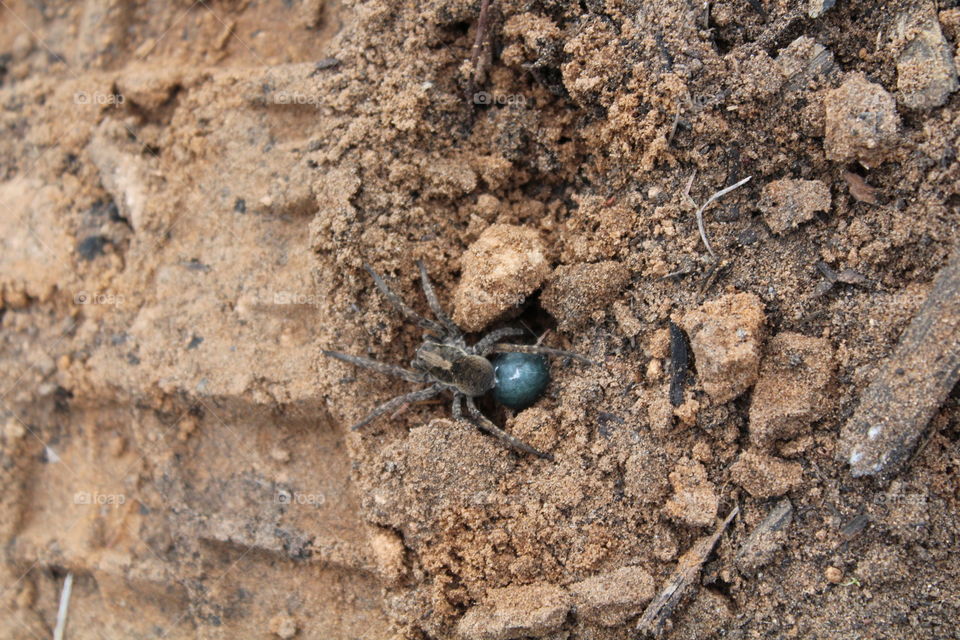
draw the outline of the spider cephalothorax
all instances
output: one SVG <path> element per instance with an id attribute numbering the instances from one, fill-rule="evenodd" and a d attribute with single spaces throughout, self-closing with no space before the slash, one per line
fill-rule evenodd
<path id="1" fill-rule="evenodd" d="M 499 438 L 513 448 L 551 460 L 551 455 L 539 451 L 496 426 L 477 408 L 474 399 L 494 389 L 497 383 L 494 367 L 487 356 L 497 353 L 554 355 L 570 357 L 588 363 L 592 362 L 576 353 L 535 345 L 502 344 L 501 339 L 522 334 L 523 330 L 515 328 L 503 328 L 492 331 L 472 345 L 467 345 L 463 334 L 441 307 L 423 264 L 418 262 L 423 289 L 430 307 L 438 321 L 423 317 L 405 304 L 369 266 L 364 265 L 380 291 L 399 311 L 426 331 L 427 337 L 418 349 L 409 369 L 335 351 L 322 351 L 327 356 L 416 383 L 429 384 L 425 388 L 396 397 L 381 405 L 352 427 L 357 430 L 382 415 L 406 404 L 430 398 L 444 391 L 450 391 L 453 395 L 452 411 L 455 419 L 462 420 L 462 404 L 466 405 L 469 421 L 479 428 Z"/>

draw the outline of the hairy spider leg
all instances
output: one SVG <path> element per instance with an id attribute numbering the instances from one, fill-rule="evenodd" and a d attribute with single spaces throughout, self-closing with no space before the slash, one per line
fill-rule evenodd
<path id="1" fill-rule="evenodd" d="M 509 352 L 549 355 L 561 357 L 569 357 L 589 365 L 596 365 L 597 363 L 583 356 L 573 352 L 536 345 L 523 345 L 502 343 L 488 347 L 482 355 L 486 355 L 490 353 L 511 353 Z"/>
<path id="2" fill-rule="evenodd" d="M 473 345 L 473 351 L 479 355 L 486 355 L 490 346 L 504 338 L 512 336 L 518 336 L 527 332 L 525 330 L 517 327 L 507 327 L 492 331 L 486 335 Z"/>
<path id="3" fill-rule="evenodd" d="M 443 309 L 441 305 L 422 261 L 418 260 L 417 264 L 420 273 L 423 291 L 427 299 L 428 304 L 436 317 L 444 327 L 446 327 L 448 333 L 462 343 L 462 334 L 460 330 Z"/>
<path id="4" fill-rule="evenodd" d="M 552 455 L 538 450 L 498 427 L 484 415 L 476 406 L 472 397 L 466 396 L 465 399 L 467 410 L 471 417 L 470 422 L 480 429 L 498 438 L 515 449 L 524 452 L 552 461 L 554 459 Z"/>
<path id="5" fill-rule="evenodd" d="M 369 265 L 364 264 L 364 267 L 372 277 L 377 287 L 381 292 L 402 314 L 422 328 L 442 336 L 448 332 L 438 323 L 430 319 L 423 317 L 406 304 L 400 297 L 391 290 L 382 277 L 375 272 Z"/>
<path id="6" fill-rule="evenodd" d="M 461 404 L 463 399 L 466 398 L 464 394 L 455 391 L 453 393 L 452 410 L 452 414 L 455 421 L 460 421 L 464 419 L 462 413 L 462 408 Z"/>
<path id="7" fill-rule="evenodd" d="M 343 353 L 334 351 L 323 350 L 322 353 L 327 356 L 361 367 L 371 369 L 383 374 L 400 378 L 410 382 L 419 383 L 426 383 L 430 381 L 429 377 L 426 373 L 408 370 L 401 367 L 358 356 Z"/>
<path id="8" fill-rule="evenodd" d="M 429 387 L 395 397 L 379 406 L 375 409 L 362 420 L 351 427 L 351 430 L 357 430 L 368 424 L 380 416 L 407 404 L 424 400 L 434 397 L 444 390 L 444 386 L 439 384 L 434 384 Z"/>

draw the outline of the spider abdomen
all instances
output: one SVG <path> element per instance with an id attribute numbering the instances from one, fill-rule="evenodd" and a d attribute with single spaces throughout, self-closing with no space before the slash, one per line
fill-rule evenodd
<path id="1" fill-rule="evenodd" d="M 545 358 L 538 355 L 523 353 L 504 353 L 496 359 L 493 365 L 495 385 L 493 391 L 494 399 L 499 403 L 513 409 L 523 409 L 534 403 L 543 393 L 549 381 L 549 372 Z"/>

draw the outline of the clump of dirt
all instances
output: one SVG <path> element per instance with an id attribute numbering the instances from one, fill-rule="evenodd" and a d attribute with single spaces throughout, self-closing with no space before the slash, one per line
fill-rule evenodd
<path id="1" fill-rule="evenodd" d="M 0 623 L 10 638 L 52 636 L 66 575 L 74 577 L 66 637 L 243 637 L 406 638 L 631 637 L 644 609 L 724 515 L 740 509 L 670 617 L 670 637 L 943 637 L 957 619 L 958 405 L 955 391 L 937 412 L 908 466 L 895 478 L 853 478 L 837 455 L 838 433 L 921 304 L 955 242 L 960 210 L 960 95 L 957 91 L 958 7 L 921 0 L 886 2 L 494 2 L 470 0 L 316 2 L 114 3 L 7 3 L 0 12 L 0 221 L 0 358 L 8 375 L 0 393 L 3 564 Z M 424 335 L 379 293 L 362 266 L 369 264 L 419 313 L 428 313 L 415 262 L 424 262 L 443 304 L 474 340 L 499 327 L 527 327 L 547 346 L 579 352 L 598 365 L 552 358 L 550 386 L 537 404 L 516 414 L 480 399 L 494 422 L 555 458 L 551 461 L 518 454 L 451 415 L 447 401 L 409 406 L 354 432 L 347 427 L 413 385 L 323 357 L 329 348 L 405 367 Z M 670 321 L 685 329 L 692 355 L 680 390 L 670 347 Z M 702 234 L 695 213 L 713 194 L 751 178 L 704 209 Z"/>

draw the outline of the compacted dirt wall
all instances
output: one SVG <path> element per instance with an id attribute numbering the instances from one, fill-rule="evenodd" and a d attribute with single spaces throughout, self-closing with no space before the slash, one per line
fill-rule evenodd
<path id="1" fill-rule="evenodd" d="M 0 479 L 0 638 L 50 638 L 66 604 L 66 638 L 593 638 L 633 638 L 655 632 L 674 638 L 943 638 L 956 633 L 958 601 L 958 398 L 930 399 L 932 418 L 900 466 L 877 476 L 853 477 L 843 428 L 895 348 L 955 246 L 960 215 L 960 93 L 956 92 L 960 10 L 956 0 L 507 1 L 352 2 L 223 0 L 36 2 L 0 1 Z M 552 357 L 550 385 L 533 407 L 516 412 L 479 400 L 493 421 L 554 459 L 516 453 L 451 414 L 448 396 L 410 406 L 351 432 L 373 407 L 416 386 L 324 357 L 330 348 L 406 367 L 424 336 L 372 286 L 368 263 L 418 312 L 428 312 L 415 261 L 428 269 L 442 303 L 473 341 L 496 327 L 524 327 L 520 341 L 579 352 L 595 364 Z M 956 330 L 937 356 L 911 359 L 911 377 L 950 376 L 958 351 Z M 658 594 L 686 567 L 679 600 L 661 608 Z"/>

